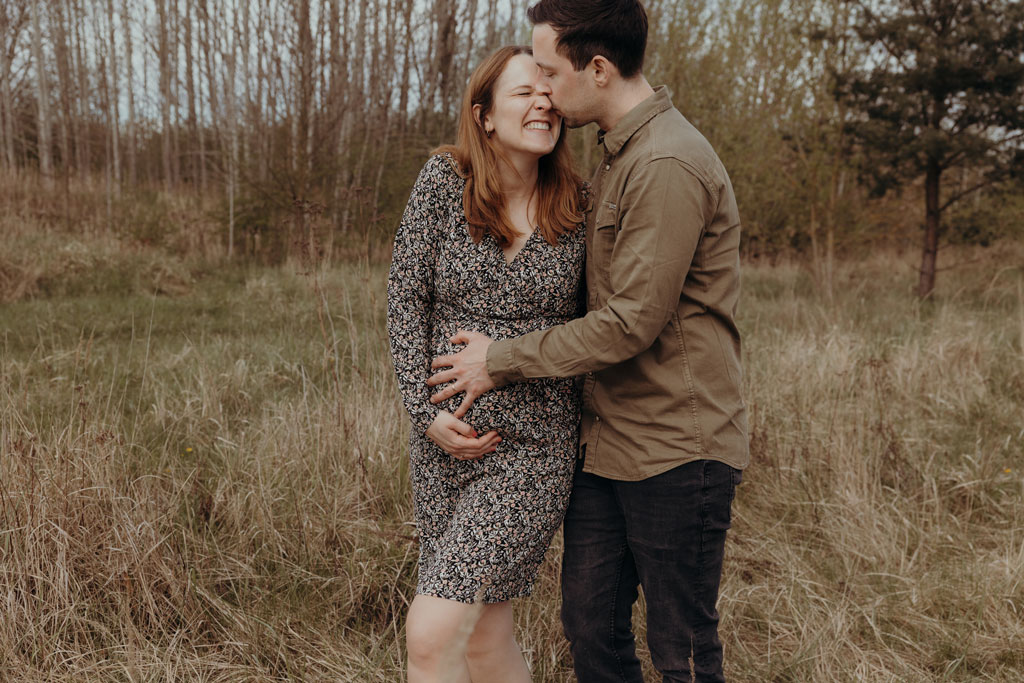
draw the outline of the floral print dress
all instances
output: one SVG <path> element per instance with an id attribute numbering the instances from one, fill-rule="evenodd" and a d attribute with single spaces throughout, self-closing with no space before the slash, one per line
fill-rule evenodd
<path id="1" fill-rule="evenodd" d="M 579 403 L 575 380 L 547 378 L 521 382 L 490 391 L 475 402 L 463 419 L 481 434 L 496 429 L 503 438 L 496 451 L 476 460 L 459 461 L 436 446 L 424 434 L 440 408 L 453 413 L 463 397 L 459 395 L 436 407 L 428 401 L 433 390 L 426 385 L 433 357 L 459 351 L 448 340 L 459 329 L 479 331 L 495 339 L 514 337 L 576 318 L 585 250 L 583 226 L 560 237 L 557 246 L 549 244 L 536 230 L 510 264 L 490 234 L 476 244 L 470 237 L 462 206 L 464 181 L 452 156 L 435 154 L 426 164 L 415 183 L 396 237 L 388 285 L 388 332 L 402 399 L 411 419 L 410 473 L 420 546 L 418 593 L 465 602 L 500 602 L 529 594 L 539 565 L 567 507 L 578 443 Z"/>

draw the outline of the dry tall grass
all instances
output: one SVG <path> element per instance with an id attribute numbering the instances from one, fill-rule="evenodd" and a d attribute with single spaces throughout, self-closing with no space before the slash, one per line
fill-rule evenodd
<path id="1" fill-rule="evenodd" d="M 295 270 L 177 264 L 186 286 L 155 295 L 146 263 L 168 264 L 163 254 L 99 237 L 76 245 L 91 263 L 54 291 L 42 287 L 0 305 L 0 681 L 395 681 L 403 678 L 402 619 L 414 586 L 416 549 L 405 463 L 405 418 L 397 401 L 383 328 L 384 267 L 349 265 L 313 275 Z M 971 263 L 942 277 L 937 298 L 923 304 L 912 299 L 914 256 L 883 255 L 841 266 L 835 301 L 828 301 L 800 266 L 747 267 L 742 315 L 754 461 L 739 490 L 720 605 L 728 671 L 734 681 L 1017 681 L 1024 670 L 1024 245 L 951 255 Z M 557 621 L 557 546 L 543 567 L 534 598 L 517 605 L 522 644 L 538 681 L 571 681 L 570 663 Z M 48 269 L 69 239 L 61 233 L 16 228 L 8 221 L 6 262 L 37 263 L 42 281 L 61 281 Z"/>

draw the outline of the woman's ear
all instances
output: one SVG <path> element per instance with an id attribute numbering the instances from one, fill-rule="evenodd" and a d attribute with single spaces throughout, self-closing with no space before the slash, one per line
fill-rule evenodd
<path id="1" fill-rule="evenodd" d="M 489 139 L 493 131 L 493 127 L 489 121 L 489 117 L 485 116 L 481 117 L 482 109 L 481 105 L 477 104 L 472 107 L 473 117 Z"/>

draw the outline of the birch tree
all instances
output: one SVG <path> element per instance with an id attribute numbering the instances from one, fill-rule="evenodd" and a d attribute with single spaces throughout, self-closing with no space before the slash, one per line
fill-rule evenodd
<path id="1" fill-rule="evenodd" d="M 37 111 L 38 116 L 37 143 L 37 151 L 39 159 L 39 167 L 45 184 L 49 183 L 53 176 L 53 169 L 51 139 L 50 96 L 47 78 L 47 72 L 43 48 L 44 40 L 42 34 L 40 18 L 39 3 L 32 1 L 31 5 L 33 30 L 33 55 L 35 63 Z"/>
<path id="2" fill-rule="evenodd" d="M 16 169 L 14 117 L 15 117 L 11 83 L 11 72 L 16 50 L 19 44 L 20 35 L 28 16 L 26 3 L 10 1 L 0 5 L 0 118 L 2 122 L 0 129 L 3 138 L 0 152 L 7 168 L 12 171 Z"/>

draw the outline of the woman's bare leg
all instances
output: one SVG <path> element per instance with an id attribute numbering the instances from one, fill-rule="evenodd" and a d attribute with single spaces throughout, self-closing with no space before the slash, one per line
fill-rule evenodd
<path id="1" fill-rule="evenodd" d="M 469 639 L 466 655 L 470 675 L 474 683 L 530 683 L 531 676 L 521 651 L 516 641 L 512 606 L 510 602 L 503 602 L 483 606 L 482 612 Z"/>
<path id="2" fill-rule="evenodd" d="M 408 658 L 408 683 L 470 683 L 470 675 L 465 656 L 467 640 L 481 612 L 481 605 L 468 604 L 418 593 L 411 604 L 407 618 L 406 635 Z"/>

